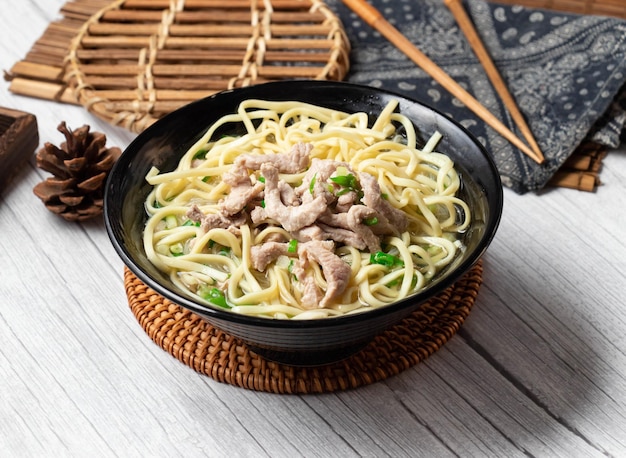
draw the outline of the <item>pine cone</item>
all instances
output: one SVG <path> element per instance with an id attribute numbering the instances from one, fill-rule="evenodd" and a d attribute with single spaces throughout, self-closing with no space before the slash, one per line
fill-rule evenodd
<path id="1" fill-rule="evenodd" d="M 48 142 L 37 153 L 36 158 L 38 167 L 55 175 L 34 186 L 33 191 L 44 203 L 48 209 L 70 221 L 83 221 L 101 214 L 103 209 L 104 184 L 109 171 L 122 152 L 118 147 L 106 148 L 106 136 L 98 132 L 89 133 L 90 126 L 86 125 L 74 131 L 68 129 L 65 122 L 61 122 L 57 129 L 65 135 L 66 141 L 62 143 L 60 148 Z"/>

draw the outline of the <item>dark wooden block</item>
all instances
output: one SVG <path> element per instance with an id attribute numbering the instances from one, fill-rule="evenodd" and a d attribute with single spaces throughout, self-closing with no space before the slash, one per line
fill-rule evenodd
<path id="1" fill-rule="evenodd" d="M 39 138 L 36 117 L 29 113 L 3 107 L 0 107 L 0 194 L 9 183 L 20 167 L 24 165 L 29 159 L 37 148 L 39 142 Z"/>

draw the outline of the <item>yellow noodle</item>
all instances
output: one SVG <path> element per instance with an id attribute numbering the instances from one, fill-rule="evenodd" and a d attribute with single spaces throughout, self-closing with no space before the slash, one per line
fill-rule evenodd
<path id="1" fill-rule="evenodd" d="M 176 170 L 162 173 L 153 168 L 145 178 L 154 187 L 144 203 L 149 216 L 144 232 L 145 253 L 156 267 L 168 273 L 176 285 L 195 299 L 210 304 L 214 302 L 205 292 L 214 287 L 224 292 L 227 305 L 232 312 L 270 318 L 313 319 L 345 315 L 387 305 L 421 290 L 444 268 L 453 262 L 463 248 L 458 237 L 470 224 L 470 208 L 457 194 L 461 181 L 450 158 L 435 151 L 442 134 L 435 132 L 422 150 L 417 147 L 417 133 L 410 119 L 396 111 L 397 102 L 390 102 L 370 127 L 367 113 L 348 113 L 299 102 L 278 102 L 250 100 L 241 103 L 236 113 L 225 116 L 208 128 L 206 132 L 181 158 Z M 336 254 L 350 266 L 351 280 L 336 302 L 323 309 L 305 310 L 301 304 L 303 290 L 291 270 L 298 257 L 291 254 L 269 264 L 263 273 L 252 268 L 250 253 L 252 248 L 278 236 L 287 241 L 291 235 L 281 226 L 242 225 L 237 235 L 225 229 L 203 229 L 189 220 L 188 211 L 194 204 L 205 214 L 220 212 L 220 202 L 231 190 L 220 178 L 231 169 L 236 158 L 243 154 L 268 155 L 288 152 L 296 143 L 312 144 L 311 157 L 346 162 L 354 172 L 368 173 L 376 177 L 383 195 L 391 205 L 404 211 L 410 226 L 401 236 L 385 236 L 380 240 L 383 251 L 399 260 L 394 266 L 386 266 L 373 262 L 369 253 L 350 246 L 336 245 Z M 308 268 L 318 288 L 323 292 L 328 286 L 324 273 L 318 264 L 311 262 Z M 305 172 L 280 174 L 280 178 L 294 187 L 301 185 Z M 214 137 L 216 130 L 238 126 L 243 135 Z"/>

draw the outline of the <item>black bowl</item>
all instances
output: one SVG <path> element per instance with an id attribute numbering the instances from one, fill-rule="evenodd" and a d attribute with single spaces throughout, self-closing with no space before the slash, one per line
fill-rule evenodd
<path id="1" fill-rule="evenodd" d="M 252 350 L 268 359 L 291 365 L 318 365 L 340 360 L 358 351 L 377 335 L 418 309 L 423 303 L 455 282 L 477 262 L 491 241 L 499 223 L 502 210 L 502 187 L 496 167 L 486 150 L 459 124 L 433 109 L 408 98 L 378 89 L 346 83 L 319 81 L 289 81 L 264 84 L 222 92 L 187 105 L 160 119 L 138 136 L 123 153 L 110 173 L 106 184 L 104 214 L 109 237 L 122 260 L 138 278 L 162 296 L 202 317 L 214 326 L 247 343 Z M 461 257 L 423 291 L 396 303 L 359 314 L 305 321 L 268 319 L 241 315 L 198 303 L 178 291 L 166 275 L 155 268 L 146 258 L 142 241 L 143 229 L 147 216 L 143 205 L 150 188 L 144 177 L 153 165 L 163 171 L 174 170 L 182 154 L 203 135 L 207 128 L 224 114 L 235 112 L 240 102 L 252 98 L 278 101 L 295 100 L 349 112 L 363 111 L 376 117 L 391 99 L 399 100 L 399 110 L 413 121 L 424 142 L 437 130 L 444 135 L 436 149 L 454 160 L 463 182 L 459 195 L 467 201 L 473 213 L 473 221 L 463 240 L 467 248 Z"/>

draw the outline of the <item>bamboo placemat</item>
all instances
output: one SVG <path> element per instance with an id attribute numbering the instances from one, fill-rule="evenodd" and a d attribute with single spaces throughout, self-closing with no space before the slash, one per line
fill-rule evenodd
<path id="1" fill-rule="evenodd" d="M 73 0 L 61 8 L 62 18 L 49 26 L 24 59 L 16 63 L 7 75 L 11 91 L 18 94 L 85 106 L 89 111 L 115 125 L 119 125 L 139 133 L 157 119 L 183 105 L 222 90 L 282 79 L 319 79 L 342 80 L 348 71 L 350 46 L 340 21 L 320 0 L 133 0 Z"/>
<path id="2" fill-rule="evenodd" d="M 287 394 L 300 394 L 323 393 L 351 389 L 381 381 L 398 374 L 424 360 L 446 343 L 459 329 L 469 314 L 478 294 L 482 281 L 482 261 L 480 261 L 453 285 L 398 324 L 378 336 L 360 352 L 342 361 L 319 367 L 294 367 L 269 361 L 250 351 L 244 343 L 214 327 L 198 316 L 162 297 L 143 283 L 128 269 L 124 269 L 124 281 L 130 308 L 141 326 L 156 344 L 189 367 L 220 382 L 251 390 Z"/>

